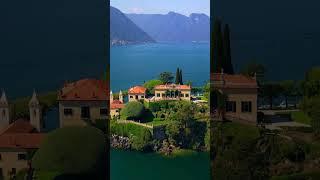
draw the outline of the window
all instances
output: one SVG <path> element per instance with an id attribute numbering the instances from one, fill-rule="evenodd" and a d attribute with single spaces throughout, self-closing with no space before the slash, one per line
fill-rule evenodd
<path id="1" fill-rule="evenodd" d="M 145 96 L 141 96 L 142 100 L 144 97 Z"/>
<path id="2" fill-rule="evenodd" d="M 3 118 L 7 117 L 6 116 L 6 111 L 4 110 L 3 109 L 2 114 Z"/>
<path id="3" fill-rule="evenodd" d="M 189 97 L 189 94 L 185 94 L 185 97 Z"/>
<path id="4" fill-rule="evenodd" d="M 241 105 L 242 107 L 241 106 L 242 112 L 252 112 L 252 103 L 249 101 L 243 101 L 245 102 L 241 102 Z"/>
<path id="5" fill-rule="evenodd" d="M 136 94 L 135 99 L 138 99 L 138 95 L 137 96 Z"/>
<path id="6" fill-rule="evenodd" d="M 180 97 L 184 97 L 184 93 L 183 95 L 181 92 Z"/>
<path id="7" fill-rule="evenodd" d="M 101 108 L 100 111 L 100 115 L 103 116 L 108 116 L 108 109 L 106 108 Z"/>
<path id="8" fill-rule="evenodd" d="M 236 112 L 236 102 L 234 101 L 227 101 L 226 104 L 226 111 L 229 112 Z"/>
<path id="9" fill-rule="evenodd" d="M 130 96 L 130 99 L 134 98 L 132 97 L 134 96 Z"/>
<path id="10" fill-rule="evenodd" d="M 90 119 L 90 108 L 87 106 L 83 107 L 81 107 L 81 118 Z"/>
<path id="11" fill-rule="evenodd" d="M 160 93 L 157 93 L 157 97 L 160 97 Z"/>
<path id="12" fill-rule="evenodd" d="M 2 155 L 0 153 L 0 162 L 2 159 Z"/>
<path id="13" fill-rule="evenodd" d="M 165 97 L 165 94 L 163 92 L 162 97 Z"/>
<path id="14" fill-rule="evenodd" d="M 18 160 L 26 160 L 27 158 L 26 159 L 26 154 L 18 154 Z"/>
<path id="15" fill-rule="evenodd" d="M 72 116 L 73 114 L 73 110 L 71 108 L 68 108 L 64 109 L 64 115 L 67 116 Z"/>

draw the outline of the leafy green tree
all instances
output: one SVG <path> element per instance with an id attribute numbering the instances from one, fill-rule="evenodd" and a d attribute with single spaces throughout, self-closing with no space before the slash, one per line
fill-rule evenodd
<path id="1" fill-rule="evenodd" d="M 171 72 L 162 72 L 161 74 L 160 72 L 159 79 L 159 80 L 166 84 L 168 83 L 172 83 L 174 77 L 173 76 Z"/>
<path id="2" fill-rule="evenodd" d="M 138 120 L 142 117 L 145 110 L 144 105 L 140 102 L 133 101 L 128 103 L 127 103 L 125 107 L 122 109 L 120 113 L 123 118 L 131 120 Z"/>
<path id="3" fill-rule="evenodd" d="M 155 80 L 150 80 L 146 82 L 145 82 L 143 86 L 146 88 L 147 88 L 147 92 L 150 94 L 154 94 L 154 88 L 155 86 L 163 84 L 164 83 L 160 80 L 154 79 Z"/>
<path id="4" fill-rule="evenodd" d="M 281 93 L 284 97 L 285 98 L 286 108 L 288 108 L 288 98 L 292 96 L 293 96 L 295 89 L 295 82 L 291 80 L 288 80 L 280 82 Z"/>
<path id="5" fill-rule="evenodd" d="M 262 96 L 268 99 L 269 101 L 270 109 L 273 109 L 273 106 L 274 98 L 278 97 L 280 93 L 281 89 L 280 90 L 280 85 L 278 83 L 270 82 L 268 83 L 266 83 L 261 86 L 261 90 Z"/>
<path id="6" fill-rule="evenodd" d="M 311 118 L 311 124 L 313 129 L 316 134 L 320 134 L 320 96 L 316 96 L 318 97 L 313 97 L 311 100 L 310 98 L 309 107 L 308 111 Z"/>
<path id="7" fill-rule="evenodd" d="M 107 149 L 105 135 L 99 130 L 95 128 L 87 126 L 88 127 L 70 127 L 58 129 L 47 134 L 39 149 L 35 154 L 32 160 L 32 165 L 36 172 L 50 172 L 57 173 L 60 177 L 65 176 L 82 176 L 89 175 L 93 179 L 101 180 L 105 178 L 106 174 L 105 173 L 107 159 Z M 83 177 L 82 179 L 88 179 Z"/>
<path id="8" fill-rule="evenodd" d="M 152 140 L 152 136 L 151 132 L 147 128 L 143 128 L 139 133 L 138 135 L 133 137 L 132 142 L 132 148 L 139 151 L 143 151 L 147 150 L 148 146 L 149 148 L 150 143 Z"/>
<path id="9" fill-rule="evenodd" d="M 266 71 L 266 69 L 264 65 L 254 62 L 256 61 L 251 61 L 251 62 L 244 66 L 242 70 L 241 69 L 241 74 L 251 77 L 254 77 L 256 74 L 256 78 L 258 82 L 258 83 L 262 83 L 264 79 Z"/>

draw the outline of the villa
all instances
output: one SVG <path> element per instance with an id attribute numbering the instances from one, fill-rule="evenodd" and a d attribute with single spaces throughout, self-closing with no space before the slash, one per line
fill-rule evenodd
<path id="1" fill-rule="evenodd" d="M 255 76 L 253 78 L 238 74 L 236 75 L 224 74 L 223 71 L 220 73 L 215 73 L 211 74 L 211 80 L 214 87 L 222 93 L 227 95 L 225 114 L 225 117 L 230 120 L 239 120 L 246 121 L 250 123 L 256 123 L 257 119 L 257 99 L 258 87 L 257 82 Z"/>
<path id="2" fill-rule="evenodd" d="M 9 104 L 6 97 L 5 93 L 3 91 L 0 101 L 0 124 L 1 128 L 0 135 L 0 179 L 10 179 L 16 175 L 20 170 L 29 168 L 30 162 L 28 158 L 29 153 L 38 149 L 45 136 L 46 135 L 41 133 L 42 127 L 42 122 L 41 107 L 35 91 L 29 103 L 29 112 L 30 118 L 26 119 L 10 120 L 10 111 Z"/>
<path id="3" fill-rule="evenodd" d="M 164 84 L 166 85 L 161 85 L 155 86 L 155 95 L 154 99 L 155 101 L 166 100 L 185 100 L 190 101 L 191 99 L 191 86 L 187 85 L 168 84 Z"/>
<path id="4" fill-rule="evenodd" d="M 128 90 L 128 98 L 129 102 L 134 101 L 138 101 L 147 99 L 146 98 L 146 91 L 147 89 L 145 87 L 141 86 L 135 86 L 133 87 Z"/>
<path id="5" fill-rule="evenodd" d="M 94 121 L 98 119 L 108 119 L 109 115 L 108 105 L 109 97 L 108 93 L 109 91 L 107 82 L 101 80 L 89 79 L 84 79 L 76 82 L 66 83 L 63 88 L 59 92 L 58 97 L 59 107 L 60 127 L 73 126 L 85 126 L 87 121 Z"/>

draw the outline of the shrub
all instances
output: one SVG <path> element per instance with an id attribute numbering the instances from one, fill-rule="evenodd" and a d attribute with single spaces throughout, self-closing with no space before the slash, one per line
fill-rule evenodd
<path id="1" fill-rule="evenodd" d="M 91 127 L 87 126 L 88 127 L 70 127 L 58 129 L 48 134 L 38 150 L 34 156 L 32 162 L 33 167 L 38 171 L 53 172 L 60 172 L 65 175 L 72 174 L 76 175 L 87 174 L 92 174 L 92 179 L 99 179 L 104 178 L 105 174 L 106 166 L 106 143 L 104 134 L 96 128 Z"/>
<path id="2" fill-rule="evenodd" d="M 139 102 L 129 102 L 121 111 L 121 117 L 122 117 L 126 119 L 130 119 L 137 120 L 142 117 L 143 113 L 144 113 L 145 109 L 143 104 Z"/>
<path id="3" fill-rule="evenodd" d="M 132 148 L 136 150 L 143 151 L 147 150 L 148 146 L 149 148 L 150 143 L 152 140 L 152 135 L 150 131 L 148 129 L 144 128 L 142 129 L 140 129 L 142 130 L 138 132 L 138 135 L 133 137 L 132 140 Z"/>

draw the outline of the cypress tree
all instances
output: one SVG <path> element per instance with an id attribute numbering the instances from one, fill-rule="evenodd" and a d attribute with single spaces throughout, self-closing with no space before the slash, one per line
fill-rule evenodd
<path id="1" fill-rule="evenodd" d="M 230 29 L 228 24 L 226 24 L 224 28 L 223 39 L 224 48 L 223 46 L 224 52 L 224 68 L 226 73 L 230 74 L 234 74 L 234 70 L 233 68 L 231 56 L 230 33 Z"/>
<path id="2" fill-rule="evenodd" d="M 212 72 L 216 73 L 221 71 L 223 59 L 223 41 L 221 29 L 221 21 L 218 19 L 216 19 L 214 25 L 213 35 L 212 39 L 212 43 L 213 43 L 211 47 L 212 55 L 211 62 Z"/>
<path id="3" fill-rule="evenodd" d="M 175 84 L 179 84 L 180 80 L 180 72 L 179 68 L 177 68 L 176 73 L 176 75 Z"/>
<path id="4" fill-rule="evenodd" d="M 179 81 L 182 86 L 183 84 L 182 71 L 182 69 L 180 69 L 179 74 Z"/>

